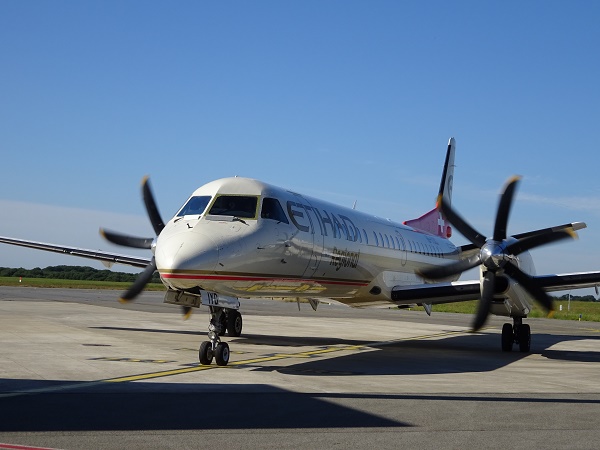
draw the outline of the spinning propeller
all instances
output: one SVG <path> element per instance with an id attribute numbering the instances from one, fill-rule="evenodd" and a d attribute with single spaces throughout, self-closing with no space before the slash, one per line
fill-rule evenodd
<path id="1" fill-rule="evenodd" d="M 142 196 L 149 218 L 157 237 L 161 232 L 165 226 L 157 207 L 152 191 L 150 187 L 149 179 L 147 176 L 142 179 Z M 100 228 L 100 232 L 103 237 L 114 244 L 134 248 L 151 249 L 154 238 L 145 238 L 132 236 Z M 125 303 L 134 300 L 151 280 L 155 271 L 157 270 L 155 259 L 153 256 L 146 268 L 142 271 L 131 286 L 121 295 L 120 302 Z M 186 319 L 191 315 L 191 308 L 183 306 L 183 313 Z"/>
<path id="2" fill-rule="evenodd" d="M 550 228 L 507 238 L 507 224 L 514 196 L 520 177 L 515 176 L 507 182 L 501 194 L 492 237 L 486 238 L 472 227 L 441 198 L 439 199 L 441 211 L 449 222 L 475 246 L 480 249 L 478 253 L 468 258 L 444 266 L 421 270 L 419 275 L 428 279 L 443 279 L 481 265 L 483 271 L 480 300 L 473 324 L 473 331 L 479 330 L 484 324 L 489 314 L 497 286 L 501 288 L 501 278 L 505 275 L 521 285 L 550 315 L 554 310 L 551 298 L 535 278 L 522 271 L 518 265 L 518 255 L 539 246 L 564 239 L 577 237 L 572 227 L 566 227 Z"/>

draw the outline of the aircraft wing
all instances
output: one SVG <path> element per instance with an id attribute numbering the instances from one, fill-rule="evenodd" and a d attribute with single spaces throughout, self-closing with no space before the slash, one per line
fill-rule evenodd
<path id="1" fill-rule="evenodd" d="M 480 299 L 480 282 L 476 280 L 441 283 L 437 283 L 406 286 L 397 286 L 392 289 L 391 297 L 393 302 L 399 305 L 421 304 L 435 304 L 459 302 Z M 595 287 L 600 286 L 600 272 L 585 272 L 536 276 L 534 277 L 541 287 L 550 292 Z"/>
<path id="2" fill-rule="evenodd" d="M 31 241 L 0 236 L 0 243 L 8 244 L 31 248 L 76 256 L 100 261 L 108 267 L 115 263 L 127 265 L 140 268 L 145 268 L 150 262 L 150 258 L 145 258 L 129 256 L 97 250 L 81 249 L 81 248 Z"/>
<path id="3" fill-rule="evenodd" d="M 474 280 L 472 281 L 461 281 L 442 283 L 425 284 L 406 286 L 397 286 L 392 289 L 391 296 L 392 301 L 399 305 L 408 305 L 417 303 L 434 304 L 448 303 L 475 300 L 479 298 L 480 294 L 480 285 L 479 281 Z"/>
<path id="4" fill-rule="evenodd" d="M 600 284 L 600 272 L 585 272 L 537 276 L 535 278 L 546 291 L 558 291 L 592 287 L 597 288 Z"/>

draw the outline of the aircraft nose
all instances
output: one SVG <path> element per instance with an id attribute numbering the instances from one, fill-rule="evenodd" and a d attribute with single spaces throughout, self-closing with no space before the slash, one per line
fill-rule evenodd
<path id="1" fill-rule="evenodd" d="M 167 236 L 159 236 L 156 245 L 155 256 L 157 267 L 159 272 L 168 272 L 173 273 L 195 271 L 213 271 L 219 260 L 219 253 L 217 244 L 213 239 L 206 235 L 193 231 L 188 232 L 182 232 Z"/>

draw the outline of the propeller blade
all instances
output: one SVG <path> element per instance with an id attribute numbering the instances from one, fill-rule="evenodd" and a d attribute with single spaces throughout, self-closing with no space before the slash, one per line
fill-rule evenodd
<path id="1" fill-rule="evenodd" d="M 504 267 L 505 273 L 522 285 L 536 301 L 550 313 L 554 312 L 553 302 L 552 298 L 547 293 L 537 282 L 533 277 L 525 273 L 512 263 L 508 262 Z"/>
<path id="2" fill-rule="evenodd" d="M 517 185 L 521 178 L 518 176 L 514 176 L 508 181 L 500 198 L 494 229 L 493 238 L 496 241 L 501 241 L 507 238 L 507 225 Z"/>
<path id="3" fill-rule="evenodd" d="M 514 235 L 512 237 L 516 239 L 521 239 L 535 235 L 541 234 L 545 234 L 549 232 L 554 232 L 566 230 L 569 231 L 577 231 L 585 228 L 588 226 L 583 222 L 574 222 L 572 223 L 565 224 L 557 226 L 541 229 Z"/>
<path id="4" fill-rule="evenodd" d="M 159 235 L 165 225 L 161 217 L 152 192 L 149 181 L 149 177 L 145 176 L 142 182 L 142 190 L 143 200 L 151 223 L 155 231 L 156 235 Z"/>
<path id="5" fill-rule="evenodd" d="M 489 269 L 485 274 L 483 279 L 481 297 L 474 321 L 472 331 L 475 332 L 482 328 L 486 321 L 489 314 L 494 295 L 496 274 Z"/>
<path id="6" fill-rule="evenodd" d="M 143 272 L 141 272 L 134 282 L 129 288 L 126 292 L 124 292 L 120 299 L 120 303 L 125 303 L 134 299 L 139 295 L 152 278 L 153 275 L 156 270 L 156 264 L 154 256 L 146 267 Z"/>
<path id="7" fill-rule="evenodd" d="M 446 201 L 445 202 L 442 196 L 438 201 L 441 211 L 449 222 L 465 237 L 479 248 L 483 247 L 486 241 L 486 237 L 478 232 L 461 217 L 458 213 L 454 211 Z"/>
<path id="8" fill-rule="evenodd" d="M 153 241 L 153 238 L 146 238 L 131 236 L 101 228 L 99 233 L 107 240 L 115 244 L 127 247 L 146 249 L 151 249 L 151 245 Z"/>
<path id="9" fill-rule="evenodd" d="M 184 320 L 186 320 L 190 318 L 192 314 L 192 308 L 188 306 L 182 306 L 182 311 L 184 318 Z"/>
<path id="10" fill-rule="evenodd" d="M 540 234 L 524 238 L 506 247 L 506 253 L 516 255 L 532 249 L 539 246 L 544 245 L 564 239 L 569 238 L 575 239 L 577 235 L 573 230 L 563 230 L 555 232 L 550 231 L 550 232 L 544 234 Z"/>
<path id="11" fill-rule="evenodd" d="M 466 271 L 481 264 L 480 252 L 470 257 L 447 265 L 417 271 L 417 274 L 422 277 L 428 279 L 442 279 Z"/>

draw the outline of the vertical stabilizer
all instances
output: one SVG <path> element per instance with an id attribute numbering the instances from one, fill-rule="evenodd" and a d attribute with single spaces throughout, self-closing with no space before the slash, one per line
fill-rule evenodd
<path id="1" fill-rule="evenodd" d="M 453 188 L 455 150 L 456 143 L 454 138 L 450 138 L 448 144 L 446 158 L 442 175 L 438 197 L 438 202 L 440 197 L 443 197 L 444 201 L 451 207 L 452 190 Z"/>
<path id="2" fill-rule="evenodd" d="M 455 148 L 456 144 L 454 137 L 449 139 L 446 156 L 444 165 L 438 194 L 436 207 L 422 216 L 416 219 L 405 221 L 404 224 L 413 228 L 432 234 L 447 238 L 451 237 L 452 231 L 439 210 L 440 201 L 443 197 L 445 203 L 451 205 L 454 171 Z"/>

